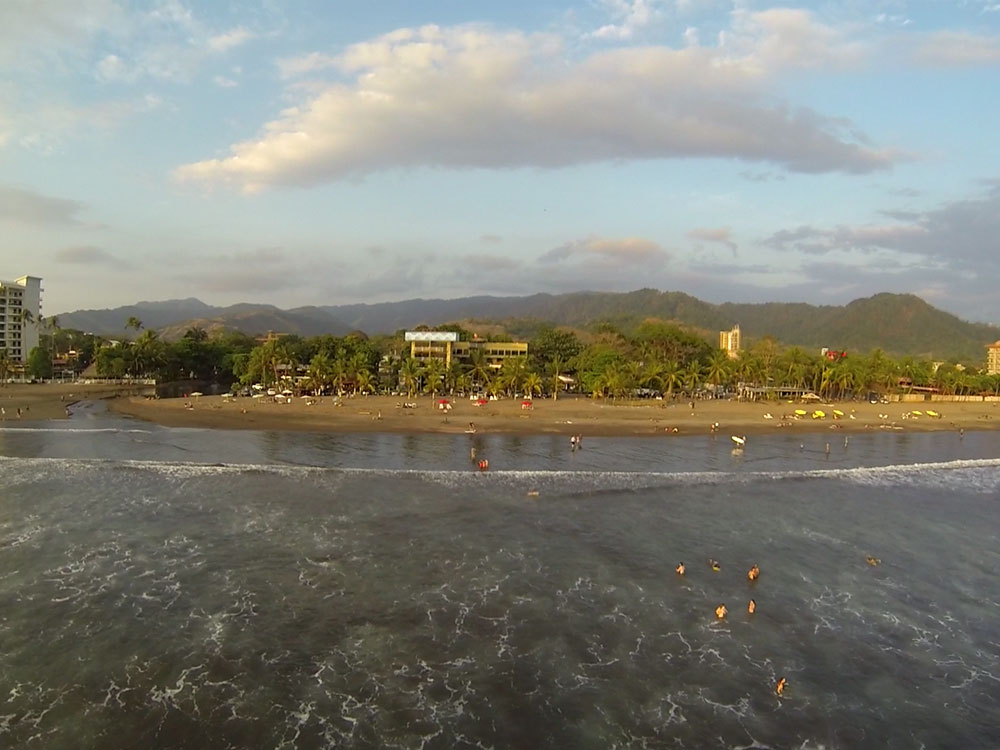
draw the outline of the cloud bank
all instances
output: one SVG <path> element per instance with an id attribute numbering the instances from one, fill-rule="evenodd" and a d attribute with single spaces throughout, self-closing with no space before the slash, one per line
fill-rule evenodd
<path id="1" fill-rule="evenodd" d="M 277 185 L 309 186 L 395 168 L 430 167 L 461 168 L 556 168 L 601 161 L 709 157 L 768 163 L 789 171 L 865 173 L 888 168 L 901 156 L 892 150 L 870 146 L 852 123 L 802 107 L 791 107 L 766 95 L 768 86 L 781 71 L 859 57 L 860 52 L 802 10 L 773 10 L 742 16 L 738 29 L 715 46 L 638 46 L 607 49 L 577 59 L 568 53 L 561 37 L 477 26 L 405 28 L 348 48 L 340 55 L 313 54 L 280 62 L 281 73 L 288 77 L 325 74 L 329 80 L 292 81 L 290 92 L 308 92 L 302 101 L 265 125 L 259 137 L 231 145 L 229 155 L 184 165 L 174 172 L 179 180 L 228 184 L 250 192 Z"/>

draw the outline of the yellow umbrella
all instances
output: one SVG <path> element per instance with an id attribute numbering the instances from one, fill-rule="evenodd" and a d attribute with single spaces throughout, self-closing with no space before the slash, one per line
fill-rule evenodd
<path id="1" fill-rule="evenodd" d="M 812 418 L 817 419 L 824 418 L 826 415 L 824 411 L 820 410 L 815 410 L 812 415 Z"/>
<path id="2" fill-rule="evenodd" d="M 833 413 L 836 417 L 840 417 L 844 416 L 844 412 L 838 409 L 833 409 Z"/>
<path id="3" fill-rule="evenodd" d="M 805 416 L 807 413 L 807 411 L 802 409 L 798 409 L 794 410 L 794 413 L 799 416 Z"/>
<path id="4" fill-rule="evenodd" d="M 926 410 L 926 415 L 931 417 L 940 418 L 940 414 L 935 411 L 930 410 Z"/>
<path id="5" fill-rule="evenodd" d="M 910 413 L 913 415 L 917 416 L 921 416 L 924 414 L 919 410 L 914 410 Z"/>

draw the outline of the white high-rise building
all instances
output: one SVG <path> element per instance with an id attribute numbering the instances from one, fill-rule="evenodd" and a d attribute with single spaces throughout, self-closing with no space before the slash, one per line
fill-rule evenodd
<path id="1" fill-rule="evenodd" d="M 38 345 L 41 319 L 41 278 L 30 276 L 24 276 L 12 281 L 0 280 L 0 350 L 5 349 L 11 362 L 25 363 L 31 350 Z"/>
<path id="2" fill-rule="evenodd" d="M 719 336 L 719 349 L 726 351 L 728 356 L 732 359 L 738 357 L 741 350 L 741 335 L 739 325 L 737 324 L 729 331 L 720 331 Z"/>

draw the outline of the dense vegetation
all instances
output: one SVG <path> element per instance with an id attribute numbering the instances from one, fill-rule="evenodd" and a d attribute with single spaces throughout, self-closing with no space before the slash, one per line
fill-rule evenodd
<path id="1" fill-rule="evenodd" d="M 643 289 L 625 293 L 580 292 L 556 295 L 538 294 L 525 297 L 471 297 L 447 300 L 415 300 L 387 303 L 298 308 L 284 311 L 269 305 L 243 304 L 217 309 L 193 299 L 140 304 L 111 310 L 79 311 L 62 316 L 68 327 L 91 331 L 116 338 L 126 317 L 142 318 L 164 338 L 174 342 L 190 328 L 202 328 L 214 335 L 221 330 L 237 330 L 249 334 L 271 330 L 310 336 L 332 333 L 341 337 L 354 329 L 379 336 L 421 323 L 433 326 L 455 321 L 501 329 L 524 340 L 530 340 L 542 321 L 588 331 L 601 320 L 630 336 L 649 318 L 657 318 L 709 336 L 738 324 L 746 338 L 757 339 L 770 335 L 787 345 L 814 351 L 826 347 L 864 352 L 879 348 L 891 355 L 979 361 L 985 344 L 1000 339 L 1000 327 L 968 322 L 933 307 L 914 295 L 882 294 L 856 300 L 845 306 L 813 305 L 804 303 L 712 304 L 683 293 Z"/>
<path id="2" fill-rule="evenodd" d="M 243 334 L 230 332 L 210 338 L 201 328 L 191 328 L 176 342 L 165 341 L 134 317 L 125 324 L 138 335 L 124 342 L 110 342 L 48 323 L 41 345 L 32 352 L 27 369 L 34 378 L 50 377 L 57 353 L 74 350 L 77 371 L 94 361 L 98 375 L 115 378 L 152 377 L 161 382 L 188 380 L 219 383 L 223 386 L 277 385 L 310 392 L 404 393 L 411 397 L 419 393 L 484 393 L 494 395 L 558 395 L 564 390 L 613 399 L 639 396 L 728 393 L 739 387 L 807 390 L 826 398 L 854 398 L 915 388 L 933 388 L 944 394 L 1000 394 L 1000 376 L 980 372 L 981 362 L 938 362 L 912 357 L 893 358 L 878 350 L 831 359 L 798 347 L 783 347 L 772 337 L 759 338 L 734 360 L 708 343 L 704 337 L 657 319 L 644 320 L 627 333 L 609 322 L 599 323 L 587 331 L 573 331 L 535 323 L 531 328 L 528 357 L 508 358 L 499 369 L 491 368 L 478 351 L 466 362 L 421 361 L 410 358 L 401 333 L 369 338 L 363 334 L 272 337 L 263 343 Z M 437 328 L 457 330 L 463 339 L 472 339 L 471 333 L 453 324 Z M 0 351 L 0 371 L 9 372 L 9 363 Z"/>

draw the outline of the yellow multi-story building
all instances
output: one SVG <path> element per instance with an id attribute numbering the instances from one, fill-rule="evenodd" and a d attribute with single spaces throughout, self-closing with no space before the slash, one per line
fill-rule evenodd
<path id="1" fill-rule="evenodd" d="M 988 345 L 987 346 L 987 374 L 1000 374 L 1000 340 Z"/>
<path id="2" fill-rule="evenodd" d="M 24 364 L 31 350 L 38 345 L 41 311 L 41 279 L 33 276 L 24 276 L 12 281 L 0 280 L 0 350 L 6 350 L 11 361 Z"/>
<path id="3" fill-rule="evenodd" d="M 719 331 L 719 348 L 727 352 L 729 358 L 737 358 L 741 349 L 741 335 L 738 323 L 729 331 Z"/>
<path id="4" fill-rule="evenodd" d="M 528 342 L 508 342 L 484 341 L 477 339 L 461 341 L 456 332 L 438 331 L 407 331 L 404 335 L 404 340 L 410 343 L 410 356 L 419 360 L 434 358 L 444 360 L 447 368 L 455 360 L 466 362 L 470 360 L 473 352 L 477 350 L 482 352 L 490 369 L 500 369 L 504 360 L 511 357 L 528 356 Z"/>

